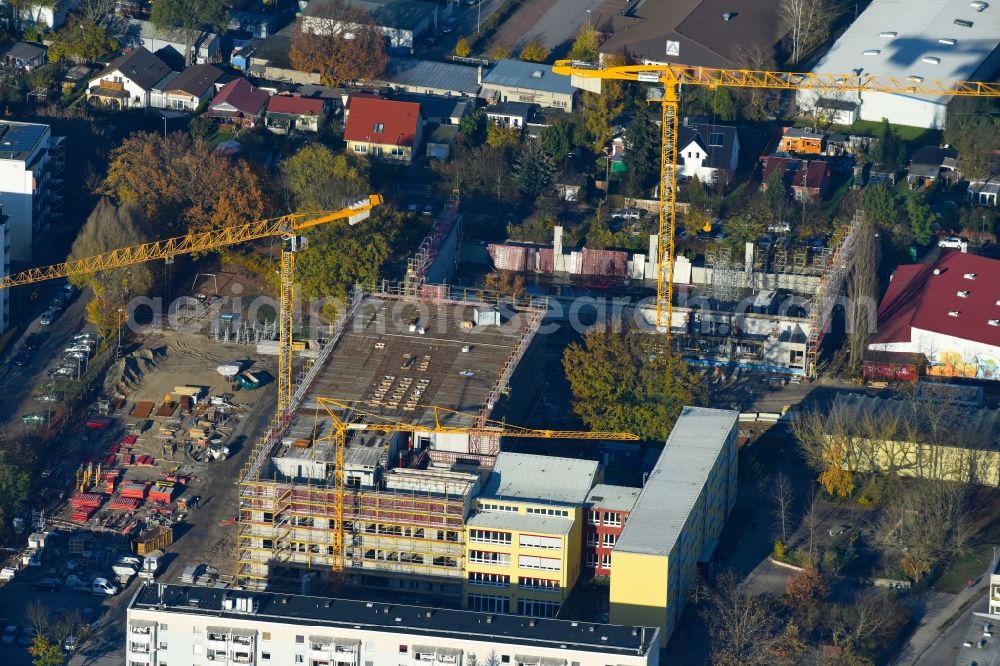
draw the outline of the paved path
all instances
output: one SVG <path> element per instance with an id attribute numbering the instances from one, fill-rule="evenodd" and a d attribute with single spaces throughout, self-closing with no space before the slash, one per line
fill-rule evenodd
<path id="1" fill-rule="evenodd" d="M 948 649 L 948 641 L 964 634 L 967 626 L 967 616 L 971 609 L 985 611 L 981 599 L 986 595 L 991 567 L 976 586 L 965 589 L 959 593 L 947 604 L 921 618 L 920 623 L 895 660 L 892 666 L 904 666 L 940 664 L 940 652 Z M 943 627 L 951 618 L 955 618 L 951 625 Z M 954 625 L 962 625 L 959 629 Z"/>

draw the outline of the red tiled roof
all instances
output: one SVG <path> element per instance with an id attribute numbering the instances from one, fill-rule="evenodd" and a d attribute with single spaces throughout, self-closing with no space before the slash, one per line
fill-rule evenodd
<path id="1" fill-rule="evenodd" d="M 349 101 L 349 113 L 345 127 L 344 137 L 346 141 L 369 142 L 377 144 L 401 146 L 413 146 L 420 117 L 420 105 L 416 103 L 357 96 L 352 96 Z"/>
<path id="2" fill-rule="evenodd" d="M 826 186 L 832 174 L 829 162 L 821 160 L 800 159 L 780 156 L 768 155 L 760 158 L 763 163 L 762 180 L 762 186 L 766 185 L 769 178 L 774 171 L 781 170 L 786 185 L 794 189 L 804 188 L 822 193 Z M 806 172 L 803 180 L 803 168 Z"/>
<path id="3" fill-rule="evenodd" d="M 256 88 L 243 78 L 237 78 L 224 86 L 212 101 L 209 110 L 214 110 L 223 103 L 230 104 L 243 114 L 249 116 L 255 116 L 262 110 L 270 95 L 264 90 Z"/>
<path id="4" fill-rule="evenodd" d="M 898 267 L 880 306 L 878 316 L 878 330 L 871 339 L 871 343 L 911 342 L 911 329 L 915 328 L 993 346 L 1000 346 L 1000 327 L 991 325 L 988 321 L 1000 318 L 1000 261 L 945 249 L 934 265 L 907 265 Z M 950 311 L 958 311 L 958 317 L 949 315 Z M 966 278 L 965 274 L 975 274 L 975 279 Z M 958 292 L 969 292 L 964 296 L 959 296 Z"/>
<path id="5" fill-rule="evenodd" d="M 320 115 L 323 111 L 325 102 L 321 99 L 306 98 L 286 95 L 276 95 L 269 98 L 267 109 L 268 112 L 295 115 Z"/>

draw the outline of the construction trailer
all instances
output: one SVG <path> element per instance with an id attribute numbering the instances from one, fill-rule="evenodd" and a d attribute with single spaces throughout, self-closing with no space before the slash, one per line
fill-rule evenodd
<path id="1" fill-rule="evenodd" d="M 354 296 L 347 313 L 301 379 L 287 423 L 276 423 L 253 452 L 241 474 L 237 582 L 245 588 L 316 592 L 334 584 L 401 590 L 454 605 L 461 602 L 465 565 L 464 523 L 481 481 L 499 451 L 499 437 L 439 431 L 437 426 L 474 427 L 499 414 L 519 422 L 539 390 L 531 369 L 538 351 L 531 343 L 547 308 L 544 300 L 496 301 L 480 291 L 451 289 L 447 286 L 405 283 Z M 333 423 L 317 401 L 324 396 L 362 405 L 364 410 L 398 423 L 412 424 L 412 432 L 376 433 L 359 426 L 348 431 L 344 453 L 343 550 L 336 554 L 337 472 Z M 436 412 L 431 405 L 449 408 L 455 412 Z"/>

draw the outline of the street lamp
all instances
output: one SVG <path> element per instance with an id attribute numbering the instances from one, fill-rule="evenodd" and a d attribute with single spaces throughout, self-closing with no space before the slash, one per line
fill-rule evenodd
<path id="1" fill-rule="evenodd" d="M 477 38 L 480 34 L 481 14 L 481 8 L 483 0 L 477 0 Z"/>
<path id="2" fill-rule="evenodd" d="M 591 9 L 587 9 L 586 11 L 587 15 L 587 22 L 588 28 L 591 28 Z"/>

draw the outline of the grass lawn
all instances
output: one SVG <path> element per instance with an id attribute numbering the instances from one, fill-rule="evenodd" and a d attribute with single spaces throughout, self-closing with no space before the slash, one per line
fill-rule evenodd
<path id="1" fill-rule="evenodd" d="M 951 563 L 949 567 L 944 570 L 934 585 L 935 590 L 943 592 L 957 593 L 966 588 L 969 580 L 977 581 L 988 568 L 993 558 L 993 547 L 989 544 L 978 544 L 967 554 Z"/>
<path id="2" fill-rule="evenodd" d="M 891 124 L 903 141 L 921 144 L 932 144 L 936 145 L 940 143 L 943 135 L 942 131 L 919 127 Z M 881 121 L 858 120 L 850 126 L 840 125 L 831 125 L 820 130 L 827 132 L 836 132 L 867 136 L 878 136 L 882 125 Z M 796 120 L 795 126 L 801 128 L 812 128 L 812 121 L 807 119 Z"/>

